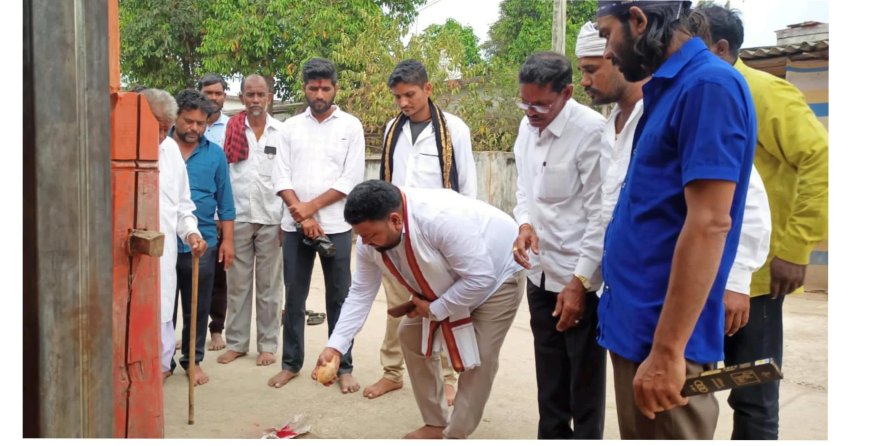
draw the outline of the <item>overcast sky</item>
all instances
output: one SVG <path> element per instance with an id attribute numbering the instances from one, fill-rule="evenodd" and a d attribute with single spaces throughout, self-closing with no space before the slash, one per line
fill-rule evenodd
<path id="1" fill-rule="evenodd" d="M 790 24 L 813 20 L 821 22 L 829 22 L 828 0 L 732 0 L 731 5 L 742 12 L 745 30 L 744 47 L 770 46 L 776 44 L 775 30 L 782 29 Z M 481 43 L 487 40 L 489 27 L 498 17 L 500 0 L 429 0 L 426 5 L 421 7 L 417 21 L 411 29 L 412 32 L 420 32 L 433 23 L 442 24 L 449 18 L 453 18 L 463 24 L 472 26 Z M 571 43 L 577 36 L 565 39 Z M 717 0 L 717 3 L 725 4 L 724 0 Z M 550 0 L 527 0 L 531 1 L 552 1 Z M 567 46 L 573 47 L 573 43 Z"/>

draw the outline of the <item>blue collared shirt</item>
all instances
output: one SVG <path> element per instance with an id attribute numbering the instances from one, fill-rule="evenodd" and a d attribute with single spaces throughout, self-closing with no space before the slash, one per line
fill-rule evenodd
<path id="1" fill-rule="evenodd" d="M 217 121 L 208 126 L 204 134 L 205 137 L 217 145 L 222 149 L 224 144 L 227 122 L 228 124 L 229 117 L 222 112 Z"/>
<path id="2" fill-rule="evenodd" d="M 236 215 L 225 153 L 220 147 L 203 136 L 199 138 L 199 143 L 185 162 L 190 185 L 191 198 L 196 207 L 194 213 L 198 221 L 198 228 L 204 240 L 212 247 L 217 245 L 217 233 L 216 224 L 214 219 L 216 209 L 219 220 L 224 221 L 234 220 Z M 186 245 L 179 239 L 178 244 L 179 253 L 190 252 L 190 247 Z M 169 133 L 170 138 L 174 133 L 174 128 Z"/>
<path id="3" fill-rule="evenodd" d="M 743 78 L 737 71 L 709 51 L 700 39 L 693 38 L 663 64 L 644 87 L 644 113 L 637 127 L 629 170 L 605 237 L 602 270 L 606 284 L 599 307 L 599 344 L 626 359 L 639 363 L 648 356 L 667 290 L 676 243 L 686 218 L 685 187 L 694 180 L 723 180 L 737 183 L 730 214 L 732 222 L 716 279 L 685 350 L 686 359 L 700 363 L 713 363 L 723 359 L 724 319 L 723 295 L 727 278 L 736 254 L 746 196 L 755 149 L 756 121 L 751 95 Z M 674 280 L 692 280 L 678 277 Z"/>

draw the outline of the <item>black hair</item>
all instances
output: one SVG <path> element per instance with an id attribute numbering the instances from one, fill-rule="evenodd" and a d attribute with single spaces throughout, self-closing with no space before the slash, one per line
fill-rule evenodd
<path id="1" fill-rule="evenodd" d="M 402 204 L 402 197 L 399 188 L 391 183 L 380 180 L 367 180 L 354 187 L 348 195 L 344 210 L 344 218 L 350 225 L 355 225 L 365 221 L 381 221 L 386 219 L 390 213 L 399 210 Z"/>
<path id="2" fill-rule="evenodd" d="M 201 91 L 204 87 L 219 83 L 222 85 L 224 92 L 228 89 L 227 83 L 222 76 L 212 73 L 210 73 L 205 75 L 198 80 L 196 84 L 196 89 Z"/>
<path id="3" fill-rule="evenodd" d="M 705 16 L 713 44 L 714 43 L 724 38 L 729 44 L 729 49 L 732 56 L 736 58 L 739 54 L 739 51 L 743 44 L 744 36 L 744 27 L 738 11 L 713 4 L 703 4 L 696 9 Z"/>
<path id="4" fill-rule="evenodd" d="M 175 98 L 178 106 L 179 115 L 182 111 L 197 110 L 202 110 L 207 116 L 212 114 L 215 110 L 212 102 L 204 95 L 200 91 L 191 89 L 185 89 L 178 93 Z"/>
<path id="5" fill-rule="evenodd" d="M 533 84 L 541 86 L 550 84 L 552 91 L 559 93 L 563 91 L 572 81 L 572 67 L 570 61 L 563 55 L 553 52 L 538 52 L 529 56 L 521 67 L 519 74 L 519 82 L 522 84 Z"/>
<path id="6" fill-rule="evenodd" d="M 390 75 L 388 81 L 388 86 L 391 88 L 400 83 L 406 83 L 420 86 L 424 86 L 429 80 L 427 72 L 423 64 L 415 60 L 408 59 L 399 62 Z"/>
<path id="7" fill-rule="evenodd" d="M 331 61 L 321 58 L 312 58 L 303 65 L 303 83 L 306 83 L 311 80 L 330 79 L 334 86 L 337 82 L 337 74 L 335 66 Z"/>
<path id="8" fill-rule="evenodd" d="M 667 50 L 675 33 L 681 30 L 690 34 L 699 34 L 702 38 L 709 33 L 703 16 L 691 9 L 691 1 L 641 1 L 636 3 L 647 17 L 647 28 L 645 33 L 636 39 L 633 51 L 644 68 L 650 73 L 654 72 L 665 62 Z M 622 24 L 623 32 L 628 36 L 630 12 L 626 11 L 617 16 Z"/>

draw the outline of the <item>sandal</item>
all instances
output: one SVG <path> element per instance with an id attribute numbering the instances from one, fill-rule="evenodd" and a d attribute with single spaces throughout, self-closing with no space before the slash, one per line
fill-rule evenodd
<path id="1" fill-rule="evenodd" d="M 325 321 L 325 317 L 326 317 L 325 313 L 320 313 L 310 312 L 312 313 L 308 315 L 307 324 L 308 325 L 317 325 L 321 324 Z"/>

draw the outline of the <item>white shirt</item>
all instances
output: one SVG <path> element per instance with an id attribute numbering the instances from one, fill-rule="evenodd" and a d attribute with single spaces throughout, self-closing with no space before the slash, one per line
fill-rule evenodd
<path id="1" fill-rule="evenodd" d="M 743 219 L 736 256 L 726 284 L 726 290 L 749 295 L 752 273 L 765 264 L 769 248 L 771 228 L 771 221 L 769 203 L 762 179 L 753 165 L 748 188 Z M 602 168 L 605 173 L 603 192 L 603 210 L 600 215 L 601 221 L 600 226 L 605 228 L 610 221 L 629 166 L 635 131 L 643 110 L 643 100 L 638 100 L 619 136 L 615 132 L 615 119 L 621 111 L 617 104 L 607 122 L 605 131 L 602 138 L 606 154 L 602 154 Z"/>
<path id="2" fill-rule="evenodd" d="M 310 107 L 303 113 L 287 119 L 281 129 L 273 179 L 276 193 L 292 189 L 302 202 L 310 201 L 331 189 L 347 195 L 356 185 L 363 181 L 365 164 L 365 147 L 363 127 L 358 119 L 335 106 L 333 113 L 321 123 L 311 114 Z M 346 201 L 344 197 L 338 201 L 319 210 L 314 216 L 326 234 L 344 233 L 352 228 L 344 220 L 343 212 Z M 283 213 L 281 228 L 289 232 L 296 231 L 295 222 L 286 207 L 282 207 Z"/>
<path id="3" fill-rule="evenodd" d="M 176 286 L 177 236 L 186 244 L 191 234 L 200 234 L 197 228 L 197 219 L 193 214 L 195 206 L 191 199 L 189 184 L 186 166 L 177 144 L 172 138 L 166 137 L 159 146 L 158 166 L 159 170 L 159 210 L 160 230 L 164 235 L 164 251 L 160 259 L 161 323 L 171 321 L 175 304 Z"/>
<path id="4" fill-rule="evenodd" d="M 406 186 L 417 188 L 443 188 L 443 179 L 433 126 L 431 121 L 417 137 L 416 143 L 412 143 L 412 133 L 410 127 L 410 121 L 406 121 L 399 136 L 393 155 L 393 169 L 390 182 L 400 187 Z M 458 192 L 472 198 L 476 198 L 477 186 L 476 170 L 471 145 L 470 130 L 460 118 L 447 112 L 443 112 L 451 138 L 458 177 Z M 387 123 L 387 130 L 393 124 L 395 118 Z"/>
<path id="5" fill-rule="evenodd" d="M 601 141 L 605 120 L 599 113 L 570 99 L 549 125 L 541 132 L 529 124 L 527 118 L 523 117 L 514 147 L 518 175 L 517 182 L 517 203 L 514 214 L 519 224 L 530 223 L 539 237 L 539 255 L 528 250 L 531 266 L 528 279 L 539 287 L 542 273 L 546 276 L 545 290 L 560 293 L 576 273 L 588 278 L 592 283 L 592 290 L 597 289 L 601 282 L 600 268 L 603 246 L 604 228 L 597 224 L 601 207 L 601 173 L 599 158 L 602 150 Z"/>
<path id="6" fill-rule="evenodd" d="M 419 238 L 427 241 L 427 247 L 415 247 L 415 253 L 423 248 L 438 253 L 448 268 L 452 283 L 429 308 L 433 318 L 439 320 L 477 308 L 491 296 L 506 280 L 522 268 L 513 260 L 512 244 L 517 232 L 517 225 L 510 216 L 485 202 L 462 196 L 449 189 L 419 189 L 403 188 L 409 203 L 409 216 L 416 224 L 410 229 L 419 233 Z M 365 244 L 358 238 L 356 244 L 356 266 L 348 296 L 342 307 L 340 318 L 326 346 L 345 353 L 364 324 L 380 286 L 382 275 L 391 274 L 383 265 L 380 252 Z M 386 253 L 411 287 L 417 287 L 407 261 L 403 242 Z M 429 276 L 426 280 L 436 289 L 435 280 L 442 279 Z"/>
<path id="7" fill-rule="evenodd" d="M 283 203 L 282 199 L 274 193 L 274 186 L 272 180 L 272 176 L 277 153 L 273 154 L 271 160 L 265 153 L 266 146 L 277 148 L 279 144 L 281 122 L 267 114 L 265 129 L 258 141 L 256 136 L 247 119 L 245 132 L 249 149 L 248 159 L 234 163 L 229 164 L 229 171 L 233 192 L 236 215 L 235 221 L 271 225 L 278 225 L 281 221 Z"/>

